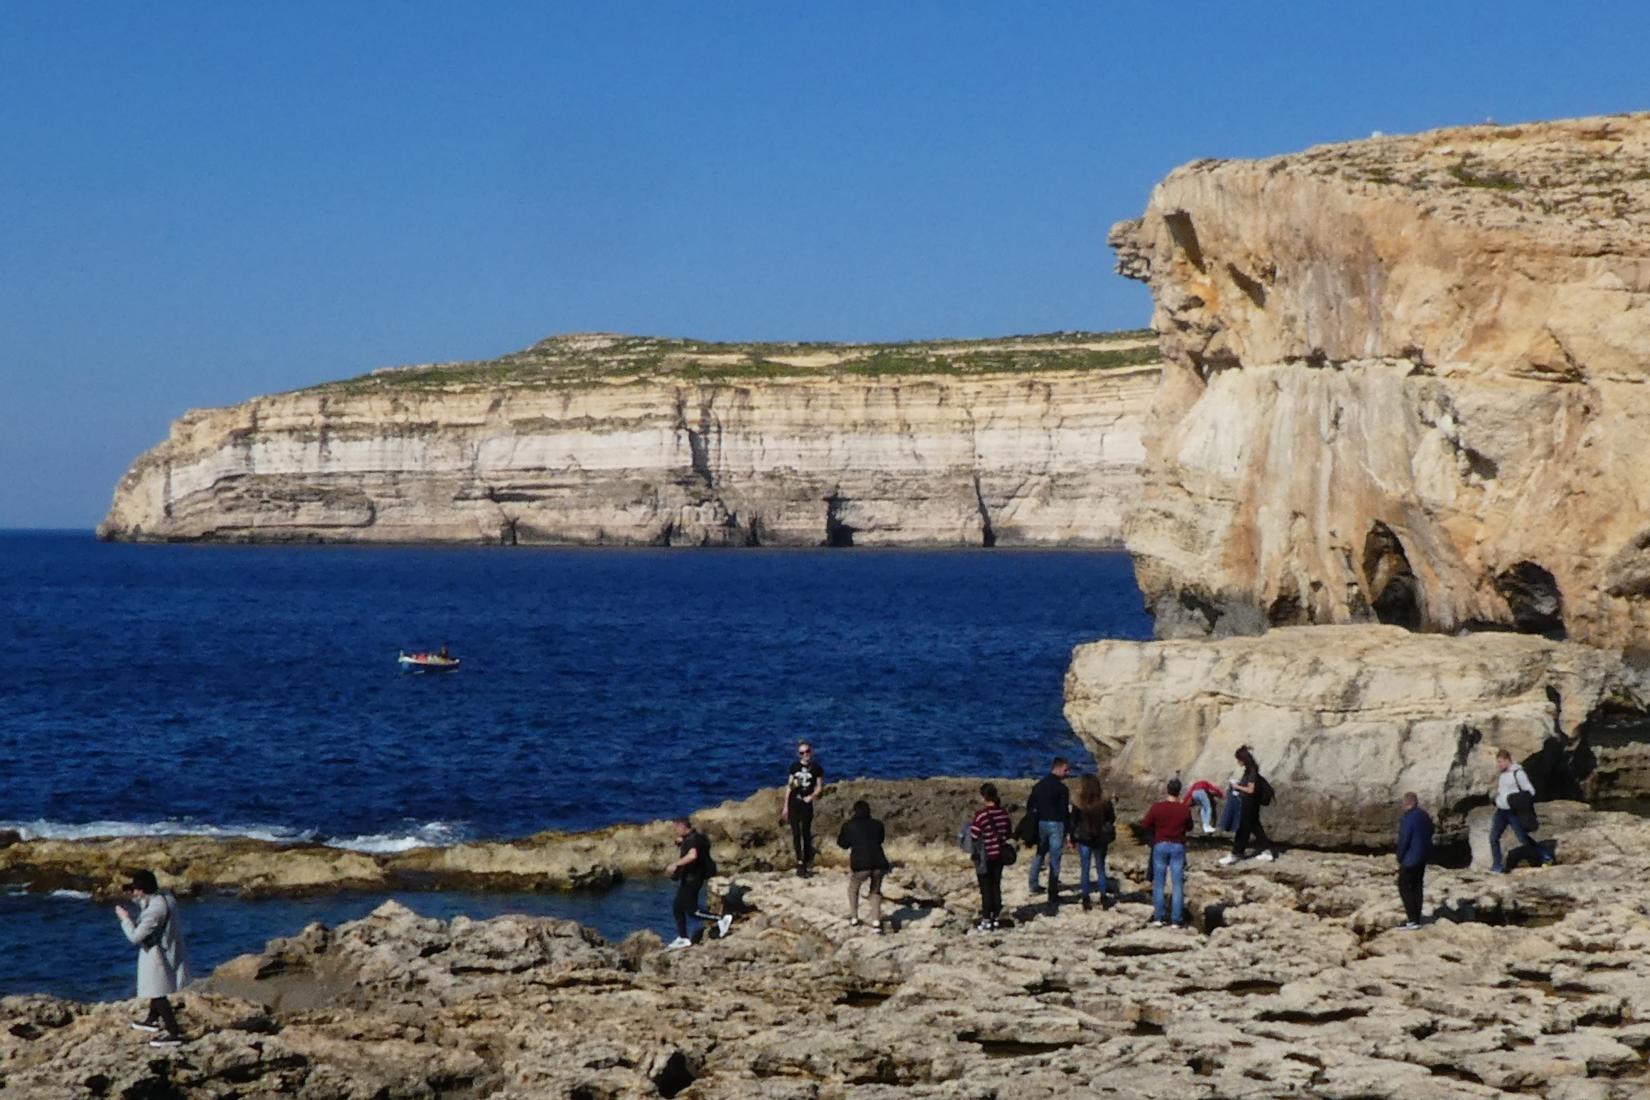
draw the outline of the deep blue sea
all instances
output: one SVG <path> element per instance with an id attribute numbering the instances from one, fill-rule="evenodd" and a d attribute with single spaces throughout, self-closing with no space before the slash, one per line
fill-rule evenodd
<path id="1" fill-rule="evenodd" d="M 1061 681 L 1072 645 L 1101 637 L 1146 638 L 1151 628 L 1123 553 L 1011 551 L 758 551 L 142 546 L 97 543 L 89 534 L 0 533 L 0 632 L 8 655 L 0 689 L 0 824 L 33 835 L 91 836 L 138 832 L 224 832 L 317 840 L 371 851 L 656 818 L 689 811 L 780 783 L 797 737 L 811 738 L 830 776 L 1035 775 L 1054 752 L 1084 755 L 1061 717 Z M 464 662 L 457 672 L 419 675 L 398 670 L 397 651 L 445 644 Z M 14 920 L 0 920 L 0 961 L 10 957 Z M 0 990 L 16 990 L 15 976 L 0 971 Z"/>

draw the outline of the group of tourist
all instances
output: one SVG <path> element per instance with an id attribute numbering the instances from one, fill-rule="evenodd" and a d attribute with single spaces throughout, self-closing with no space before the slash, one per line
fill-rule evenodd
<path id="1" fill-rule="evenodd" d="M 1020 826 L 1016 828 L 994 783 L 979 787 L 981 802 L 960 832 L 975 867 L 981 903 L 977 931 L 998 929 L 1003 911 L 1002 876 L 1004 867 L 1017 861 L 1017 843 L 1036 848 L 1028 867 L 1027 886 L 1033 899 L 1043 894 L 1050 914 L 1057 909 L 1062 855 L 1068 847 L 1078 854 L 1080 904 L 1088 911 L 1097 893 L 1104 909 L 1114 905 L 1106 857 L 1116 835 L 1117 810 L 1094 774 L 1078 777 L 1075 798 L 1069 791 L 1070 762 L 1059 756 L 1031 790 Z M 1184 790 L 1178 775 L 1164 783 L 1164 796 L 1148 808 L 1137 825 L 1150 847 L 1153 927 L 1184 928 L 1187 837 L 1194 832 L 1193 810 L 1200 815 L 1202 832 L 1232 831 L 1232 849 L 1217 862 L 1226 867 L 1250 855 L 1259 862 L 1277 858 L 1261 822 L 1261 808 L 1273 802 L 1273 790 L 1247 745 L 1235 751 L 1235 767 L 1224 791 L 1203 779 Z M 171 1047 L 183 1041 L 169 998 L 188 982 L 189 969 L 176 897 L 160 888 L 151 870 L 132 872 L 123 888 L 137 907 L 135 915 L 117 904 L 115 911 L 126 940 L 139 948 L 137 993 L 149 1002 L 146 1016 L 130 1026 L 153 1035 L 151 1046 Z M 869 928 L 884 932 L 882 882 L 891 865 L 884 850 L 885 829 L 864 799 L 855 802 L 836 839 L 848 853 L 848 909 L 850 925 L 859 926 L 862 894 L 869 902 Z M 665 868 L 677 885 L 672 907 L 677 936 L 666 948 L 677 951 L 692 945 L 687 926 L 690 916 L 714 924 L 723 937 L 731 930 L 732 913 L 712 914 L 701 909 L 701 891 L 716 871 L 708 838 L 685 816 L 674 823 L 678 857 Z M 1508 827 L 1545 867 L 1553 862 L 1551 851 L 1535 842 L 1534 784 L 1505 749 L 1498 752 L 1489 842 L 1493 874 L 1506 872 L 1501 839 Z M 1425 870 L 1432 854 L 1434 824 L 1414 792 L 1403 794 L 1397 835 L 1398 887 L 1407 931 L 1421 927 Z M 824 791 L 824 770 L 805 740 L 788 772 L 780 822 L 789 824 L 797 875 L 808 877 L 817 856 L 812 833 L 815 803 Z M 1223 801 L 1218 829 L 1213 823 L 1215 801 Z"/>

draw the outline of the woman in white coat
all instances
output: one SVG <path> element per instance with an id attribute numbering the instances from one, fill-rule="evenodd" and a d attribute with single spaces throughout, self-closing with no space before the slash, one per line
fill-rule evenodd
<path id="1" fill-rule="evenodd" d="M 173 1046 L 182 1042 L 181 1033 L 168 998 L 189 981 L 187 957 L 184 945 L 178 904 L 171 892 L 160 892 L 153 872 L 142 870 L 131 873 L 125 889 L 139 907 L 136 921 L 123 906 L 114 906 L 125 938 L 139 948 L 137 975 L 137 997 L 149 999 L 148 1017 L 131 1025 L 135 1030 L 165 1033 L 150 1041 L 152 1046 Z"/>

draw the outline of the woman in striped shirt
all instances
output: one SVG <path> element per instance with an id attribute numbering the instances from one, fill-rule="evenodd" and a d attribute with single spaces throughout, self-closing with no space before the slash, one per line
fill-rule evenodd
<path id="1" fill-rule="evenodd" d="M 982 916 L 977 926 L 981 932 L 997 928 L 1002 906 L 1001 882 L 1005 853 L 1011 843 L 1012 823 L 1008 814 L 1001 807 L 999 794 L 994 784 L 984 783 L 979 790 L 985 802 L 974 816 L 969 827 L 982 902 Z"/>

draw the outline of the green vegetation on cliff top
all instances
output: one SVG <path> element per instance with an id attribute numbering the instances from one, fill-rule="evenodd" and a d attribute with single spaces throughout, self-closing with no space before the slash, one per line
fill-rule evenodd
<path id="1" fill-rule="evenodd" d="M 653 378 L 708 382 L 835 377 L 940 376 L 1097 371 L 1149 365 L 1160 360 L 1154 335 L 1149 329 L 1109 333 L 1061 333 L 980 340 L 929 341 L 885 344 L 808 343 L 732 343 L 596 334 L 559 336 L 493 360 L 389 368 L 358 377 L 313 387 L 314 392 L 333 394 L 510 387 L 552 387 Z"/>

